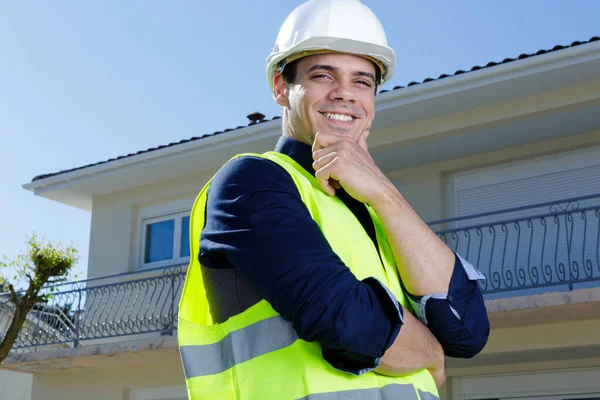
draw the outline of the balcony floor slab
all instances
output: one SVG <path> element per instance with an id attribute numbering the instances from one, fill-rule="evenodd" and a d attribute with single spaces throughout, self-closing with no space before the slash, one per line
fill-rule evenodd
<path id="1" fill-rule="evenodd" d="M 160 364 L 167 356 L 180 358 L 175 335 L 155 338 L 134 340 L 123 340 L 123 338 L 115 338 L 113 342 L 107 343 L 84 345 L 76 347 L 61 348 L 44 351 L 36 351 L 12 354 L 4 361 L 0 368 L 19 372 L 40 373 L 78 369 L 95 368 L 111 368 L 128 366 L 147 365 L 154 363 Z"/>

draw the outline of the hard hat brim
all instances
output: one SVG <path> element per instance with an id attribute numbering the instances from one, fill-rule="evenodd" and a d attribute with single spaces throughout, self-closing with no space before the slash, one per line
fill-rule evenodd
<path id="1" fill-rule="evenodd" d="M 342 53 L 362 56 L 374 62 L 381 70 L 381 85 L 388 81 L 392 76 L 395 69 L 395 54 L 390 47 L 371 43 L 362 42 L 354 40 L 328 37 L 313 37 L 302 42 L 296 44 L 284 52 L 275 52 L 270 54 L 266 61 L 266 72 L 269 85 L 273 91 L 273 78 L 279 67 L 282 62 L 288 63 L 301 58 L 315 54 L 332 53 Z"/>

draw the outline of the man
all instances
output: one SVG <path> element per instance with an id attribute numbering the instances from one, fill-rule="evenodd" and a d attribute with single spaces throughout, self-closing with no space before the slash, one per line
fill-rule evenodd
<path id="1" fill-rule="evenodd" d="M 396 58 L 375 15 L 357 0 L 312 0 L 295 9 L 282 26 L 274 50 L 267 60 L 267 73 L 276 103 L 282 106 L 282 136 L 274 152 L 236 157 L 225 165 L 200 193 L 191 214 L 191 261 L 180 306 L 179 341 L 190 399 L 434 399 L 445 379 L 444 356 L 471 357 L 479 352 L 488 340 L 489 324 L 477 280 L 483 276 L 440 241 L 374 163 L 366 143 L 374 116 L 376 89 L 392 75 Z"/>

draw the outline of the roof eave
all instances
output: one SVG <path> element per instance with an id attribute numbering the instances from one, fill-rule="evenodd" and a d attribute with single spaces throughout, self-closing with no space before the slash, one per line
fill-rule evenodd
<path id="1" fill-rule="evenodd" d="M 224 134 L 210 136 L 203 139 L 168 147 L 162 149 L 141 154 L 60 174 L 37 180 L 22 185 L 23 188 L 41 196 L 85 210 L 90 211 L 93 199 L 89 196 L 82 196 L 69 190 L 73 186 L 96 179 L 114 176 L 128 169 L 146 167 L 180 157 L 200 155 L 215 151 L 235 144 L 248 143 L 268 137 L 277 137 L 280 133 L 281 120 L 277 119 L 235 130 Z M 69 191 L 73 195 L 72 199 L 66 200 L 65 196 Z M 54 196 L 51 194 L 55 191 L 60 191 L 64 194 Z"/>
<path id="2" fill-rule="evenodd" d="M 591 60 L 600 60 L 600 40 L 586 44 L 510 62 L 458 75 L 449 76 L 445 78 L 379 94 L 376 99 L 376 111 L 394 110 L 407 105 L 426 102 L 436 98 L 447 97 L 460 92 L 476 91 L 474 89 L 489 87 L 495 84 L 559 69 Z M 280 134 L 280 120 L 276 119 L 222 134 L 210 136 L 202 139 L 160 149 L 44 178 L 22 185 L 25 189 L 46 197 L 84 209 L 91 209 L 91 199 L 77 194 L 70 201 L 65 201 L 65 193 L 69 192 L 69 187 L 83 181 L 120 173 L 124 169 L 157 164 L 182 155 L 199 154 L 234 144 L 249 143 Z M 64 193 L 56 198 L 49 192 L 60 190 Z"/>
<path id="3" fill-rule="evenodd" d="M 467 91 L 478 87 L 487 86 L 497 83 L 544 72 L 591 60 L 600 58 L 600 40 L 573 47 L 569 47 L 558 51 L 553 51 L 523 59 L 518 59 L 511 62 L 498 64 L 491 67 L 487 67 L 457 75 L 451 75 L 447 77 L 380 94 L 376 106 L 377 111 L 398 107 L 404 104 L 417 102 L 453 93 Z"/>

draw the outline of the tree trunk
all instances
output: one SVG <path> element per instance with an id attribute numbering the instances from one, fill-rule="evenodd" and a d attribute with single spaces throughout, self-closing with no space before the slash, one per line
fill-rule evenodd
<path id="1" fill-rule="evenodd" d="M 15 304 L 15 312 L 13 318 L 4 338 L 3 339 L 0 345 L 0 365 L 8 355 L 12 347 L 18 336 L 20 331 L 26 320 L 28 314 L 35 303 L 28 299 L 24 298 L 17 304 Z"/>

